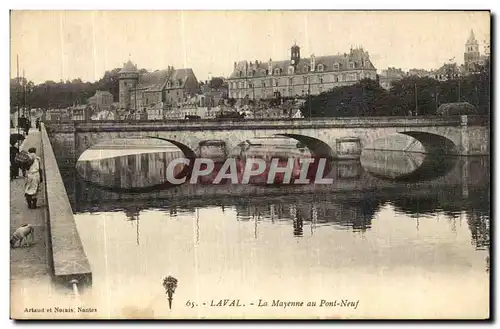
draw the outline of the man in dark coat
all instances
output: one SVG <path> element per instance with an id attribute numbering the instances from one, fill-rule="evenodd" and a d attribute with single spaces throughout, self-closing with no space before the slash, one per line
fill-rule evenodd
<path id="1" fill-rule="evenodd" d="M 19 167 L 16 162 L 15 159 L 15 158 L 18 152 L 19 154 L 19 149 L 14 145 L 16 144 L 11 142 L 10 149 L 10 180 L 16 179 L 19 174 Z"/>
<path id="2" fill-rule="evenodd" d="M 26 135 L 30 134 L 29 133 L 29 131 L 31 127 L 31 121 L 27 118 L 25 118 L 24 124 L 24 128 L 23 126 Z"/>
<path id="3" fill-rule="evenodd" d="M 23 130 L 23 133 L 26 133 L 26 129 L 27 121 L 26 123 L 27 119 L 26 119 L 23 114 L 20 118 L 19 116 L 18 123 L 18 127 Z"/>

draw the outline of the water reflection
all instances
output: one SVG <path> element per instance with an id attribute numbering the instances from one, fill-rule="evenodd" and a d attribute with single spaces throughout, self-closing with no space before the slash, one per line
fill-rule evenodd
<path id="1" fill-rule="evenodd" d="M 112 308 L 131 294 L 122 287 L 137 287 L 137 305 L 152 305 L 153 295 L 163 298 L 164 290 L 159 291 L 155 281 L 172 271 L 185 283 L 176 298 L 185 300 L 200 295 L 211 298 L 221 291 L 238 291 L 238 297 L 251 299 L 262 296 L 270 298 L 303 298 L 307 293 L 311 296 L 336 295 L 342 290 L 358 297 L 360 289 L 371 292 L 361 296 L 368 302 L 377 303 L 381 291 L 389 291 L 398 304 L 419 294 L 433 300 L 443 298 L 443 305 L 453 305 L 458 289 L 461 295 L 474 296 L 479 303 L 487 301 L 489 261 L 490 225 L 489 158 L 458 158 L 448 162 L 431 161 L 447 169 L 433 167 L 441 175 L 413 175 L 428 161 L 423 154 L 370 154 L 364 152 L 362 161 L 334 161 L 330 163 L 333 183 L 326 186 L 309 185 L 304 187 L 288 186 L 274 187 L 202 184 L 181 186 L 163 191 L 132 193 L 107 191 L 87 182 L 76 172 L 63 172 L 64 178 L 84 247 L 93 268 L 94 286 Z M 150 165 L 156 158 L 127 154 L 137 158 L 125 160 L 138 174 L 118 168 L 118 173 L 105 170 L 113 166 L 100 164 L 78 169 L 103 182 L 116 182 L 109 176 L 117 175 L 124 186 L 138 184 L 148 175 L 151 184 L 163 179 L 161 166 Z M 106 280 L 123 283 L 113 288 L 106 284 Z M 284 285 L 293 289 L 267 291 Z M 113 227 L 103 234 L 103 227 Z"/>
<path id="2" fill-rule="evenodd" d="M 227 210 L 234 211 L 234 218 L 240 222 L 253 222 L 254 239 L 258 239 L 261 226 L 268 227 L 266 223 L 279 226 L 284 225 L 290 227 L 289 234 L 299 238 L 305 236 L 305 227 L 311 236 L 316 230 L 324 227 L 355 232 L 366 232 L 372 228 L 373 222 L 384 208 L 390 207 L 393 213 L 413 219 L 415 228 L 418 232 L 422 218 L 433 218 L 443 216 L 450 221 L 452 231 L 456 231 L 456 221 L 465 218 L 471 234 L 471 243 L 479 250 L 487 250 L 489 246 L 489 159 L 476 158 L 472 159 L 428 157 L 419 153 L 407 154 L 396 152 L 364 151 L 361 160 L 333 161 L 329 163 L 330 172 L 328 176 L 334 178 L 333 183 L 324 190 L 314 186 L 305 193 L 295 193 L 297 186 L 285 186 L 266 196 L 266 190 L 256 190 L 250 193 L 248 188 L 243 187 L 238 190 L 231 190 L 223 186 L 216 186 L 201 179 L 198 185 L 182 186 L 165 194 L 134 194 L 132 198 L 126 193 L 113 194 L 102 190 L 94 184 L 89 184 L 88 179 L 103 186 L 143 187 L 164 182 L 166 167 L 169 162 L 182 155 L 180 151 L 170 150 L 166 152 L 151 152 L 83 161 L 77 164 L 78 176 L 65 175 L 68 189 L 76 213 L 123 213 L 128 221 L 136 227 L 136 244 L 140 245 L 140 219 L 144 211 L 165 215 L 169 218 L 193 217 L 197 244 L 200 239 L 200 225 L 199 210 L 216 207 L 223 215 Z M 422 181 L 430 182 L 422 186 Z"/>
<path id="3" fill-rule="evenodd" d="M 86 181 L 105 188 L 129 189 L 146 188 L 161 185 L 167 183 L 167 166 L 174 160 L 183 157 L 183 152 L 176 150 L 172 150 L 167 152 L 155 152 L 132 154 L 96 159 L 78 161 L 76 165 L 76 169 L 80 176 Z M 173 176 L 178 178 L 185 168 L 184 164 L 178 164 L 173 169 Z"/>
<path id="4" fill-rule="evenodd" d="M 315 182 L 315 177 L 333 180 L 328 188 L 335 188 L 347 190 L 360 190 L 368 188 L 382 188 L 398 182 L 405 183 L 441 182 L 447 184 L 461 184 L 463 163 L 467 161 L 466 166 L 470 166 L 471 161 L 456 157 L 444 157 L 434 156 L 428 157 L 422 154 L 410 154 L 398 152 L 364 151 L 361 160 L 339 160 L 327 162 L 324 176 L 316 176 L 317 170 L 316 164 L 309 166 L 308 177 L 311 184 Z M 95 192 L 102 188 L 118 192 L 151 192 L 179 186 L 169 184 L 167 178 L 167 167 L 173 161 L 183 157 L 182 152 L 175 150 L 165 152 L 130 154 L 122 156 L 79 161 L 75 167 L 79 175 L 78 179 L 96 187 Z M 209 174 L 198 178 L 197 185 L 214 185 L 214 180 L 219 174 L 222 167 L 222 163 L 217 163 L 214 170 Z M 481 166 L 485 166 L 484 161 L 479 163 L 479 168 L 473 168 L 464 176 L 471 177 L 482 175 L 481 179 L 488 181 L 488 175 Z M 174 177 L 179 178 L 186 177 L 189 182 L 189 168 L 181 164 L 177 164 L 174 168 Z M 266 172 L 259 176 L 251 177 L 250 185 L 267 185 L 267 176 Z M 238 182 L 241 182 L 245 160 L 237 158 L 236 163 Z M 295 162 L 292 183 L 300 173 L 299 165 Z M 227 178 L 215 185 L 232 185 L 231 179 Z M 275 179 L 274 184 L 282 182 L 284 174 L 278 174 Z M 281 186 L 285 189 L 297 191 L 296 187 Z M 188 195 L 194 194 L 188 187 L 184 187 Z M 308 190 L 316 190 L 322 187 L 312 187 Z M 101 198 L 108 199 L 103 195 Z"/>

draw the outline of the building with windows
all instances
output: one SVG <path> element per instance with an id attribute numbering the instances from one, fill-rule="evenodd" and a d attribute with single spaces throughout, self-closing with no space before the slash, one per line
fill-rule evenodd
<path id="1" fill-rule="evenodd" d="M 401 79 L 407 75 L 404 71 L 399 68 L 390 67 L 382 71 L 379 77 L 379 83 L 381 87 L 387 90 L 389 90 L 392 86 L 393 82 Z"/>
<path id="2" fill-rule="evenodd" d="M 422 78 L 425 77 L 429 77 L 432 73 L 432 72 L 428 70 L 422 69 L 412 68 L 414 69 L 410 69 L 407 74 L 409 76 L 413 76 Z"/>
<path id="3" fill-rule="evenodd" d="M 376 79 L 376 69 L 369 59 L 369 54 L 361 48 L 351 49 L 349 53 L 327 56 L 318 56 L 312 55 L 308 58 L 301 58 L 299 45 L 293 45 L 291 49 L 290 59 L 277 61 L 271 59 L 267 62 L 255 61 L 242 61 L 234 63 L 234 69 L 228 81 L 229 93 L 229 98 L 241 99 L 246 98 L 255 100 L 276 98 L 277 96 L 286 97 L 301 97 L 309 94 L 316 95 L 338 86 L 352 85 L 365 78 Z"/>
<path id="4" fill-rule="evenodd" d="M 106 91 L 97 90 L 94 96 L 93 96 L 88 99 L 88 103 L 94 107 L 97 110 L 109 109 L 110 107 L 113 103 L 113 96 L 110 92 Z"/>
<path id="5" fill-rule="evenodd" d="M 198 82 L 192 68 L 180 69 L 176 69 L 170 66 L 165 70 L 158 70 L 151 72 L 141 74 L 132 62 L 128 61 L 119 73 L 119 105 L 121 109 L 127 109 L 142 110 L 162 102 L 168 104 L 176 104 L 181 102 L 188 97 L 198 93 L 199 89 Z"/>
<path id="6" fill-rule="evenodd" d="M 471 30 L 470 35 L 465 44 L 464 59 L 464 67 L 465 73 L 472 73 L 476 72 L 480 67 L 484 66 L 488 56 L 480 54 L 479 48 L 479 44 L 475 37 L 473 30 Z M 489 49 L 485 46 L 485 52 Z"/>
<path id="7" fill-rule="evenodd" d="M 69 108 L 69 109 L 71 113 L 71 119 L 75 121 L 85 121 L 89 120 L 92 114 L 92 109 L 90 106 L 86 105 L 78 105 L 74 106 Z"/>
<path id="8" fill-rule="evenodd" d="M 444 65 L 439 68 L 439 69 L 432 71 L 429 77 L 440 81 L 444 81 L 448 80 L 455 79 L 461 76 L 463 69 L 455 63 L 449 63 Z"/>

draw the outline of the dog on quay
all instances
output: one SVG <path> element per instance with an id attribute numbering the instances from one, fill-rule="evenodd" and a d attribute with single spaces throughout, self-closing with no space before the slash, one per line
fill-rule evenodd
<path id="1" fill-rule="evenodd" d="M 27 244 L 29 239 L 32 244 L 34 241 L 34 227 L 29 224 L 24 224 L 18 228 L 13 234 L 10 240 L 10 244 L 11 248 L 21 247 Z"/>

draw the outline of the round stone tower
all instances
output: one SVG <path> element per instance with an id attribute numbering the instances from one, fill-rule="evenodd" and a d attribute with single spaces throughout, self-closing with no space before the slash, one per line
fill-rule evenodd
<path id="1" fill-rule="evenodd" d="M 130 98 L 130 90 L 136 88 L 139 76 L 139 73 L 136 66 L 130 60 L 124 64 L 123 68 L 119 71 L 119 105 L 121 109 L 131 109 Z"/>

